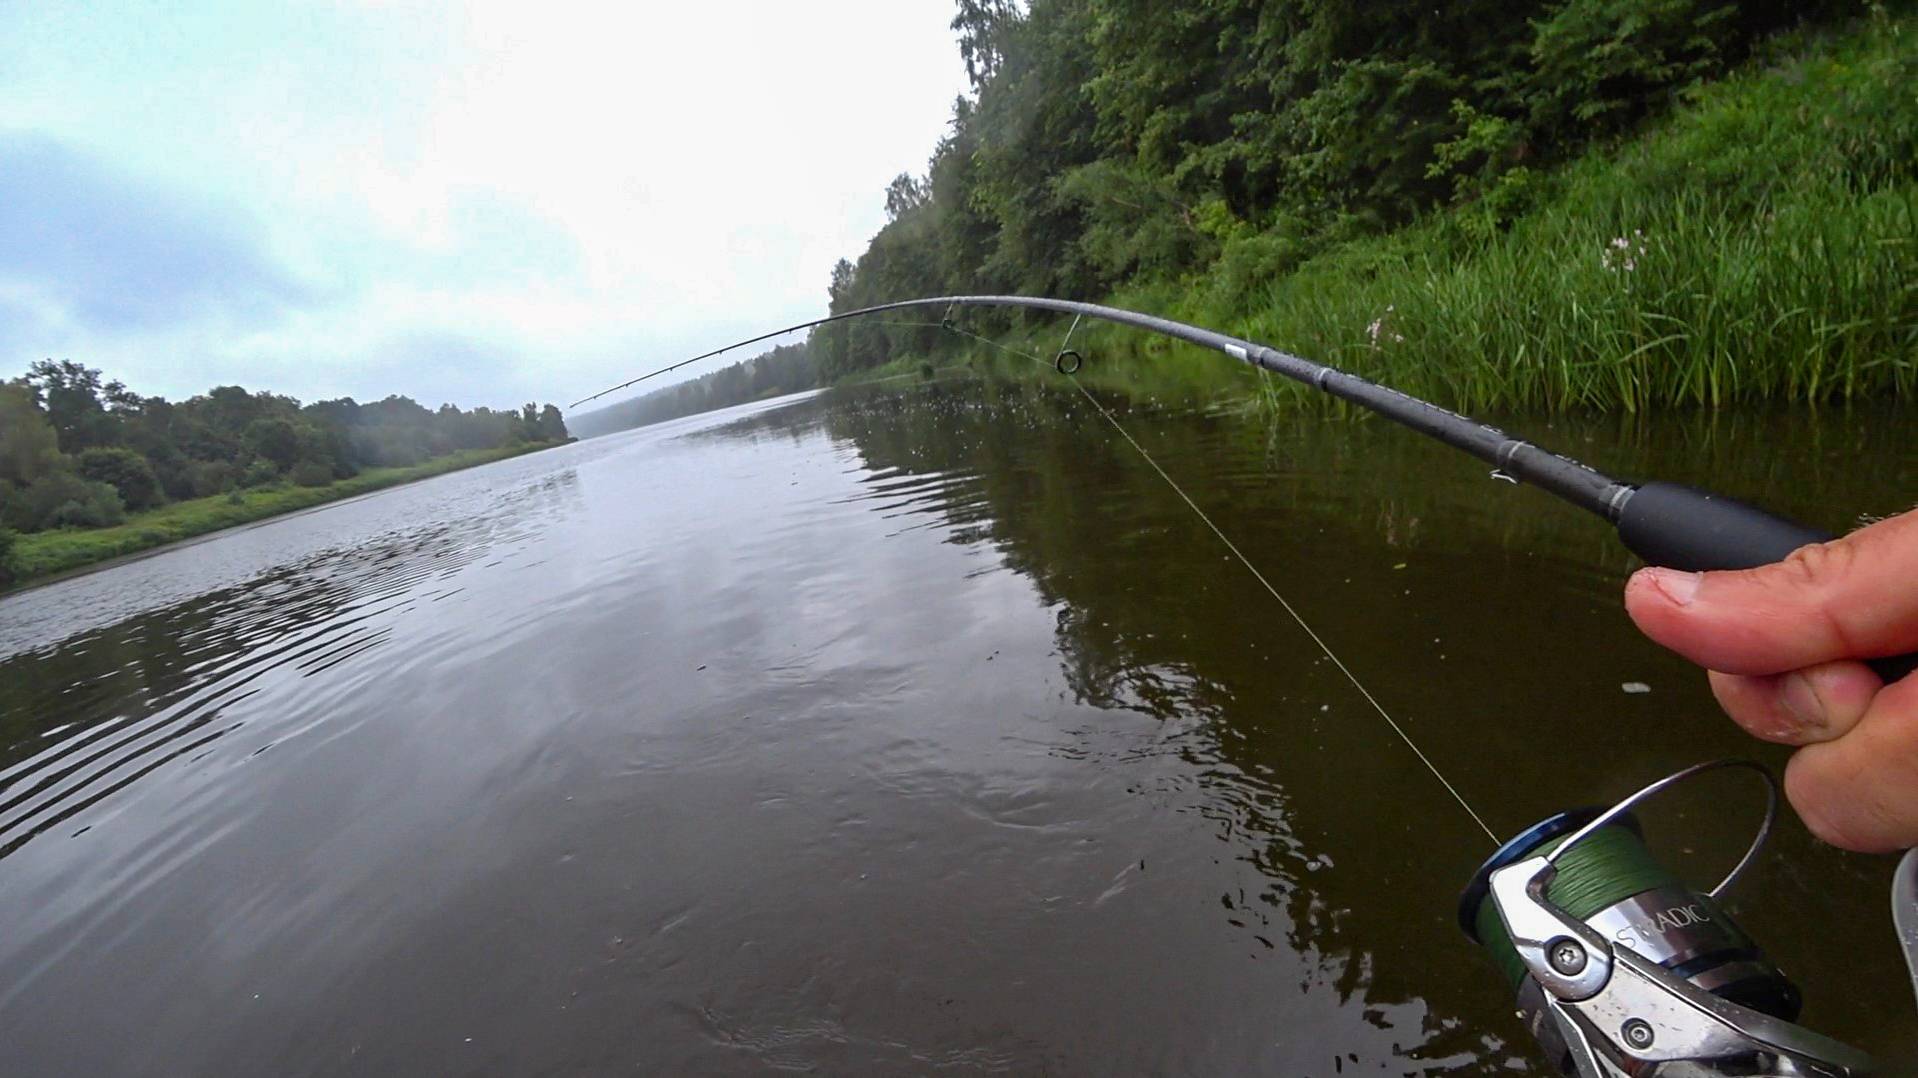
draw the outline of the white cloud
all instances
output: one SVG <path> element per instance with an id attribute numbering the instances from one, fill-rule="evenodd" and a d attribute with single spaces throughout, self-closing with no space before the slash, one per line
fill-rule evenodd
<path id="1" fill-rule="evenodd" d="M 825 6 L 772 2 L 660 5 L 494 3 L 442 8 L 403 4 L 18 6 L 0 13 L 0 128 L 51 139 L 149 187 L 184 192 L 258 226 L 257 249 L 306 301 L 242 317 L 204 297 L 158 328 L 102 325 L 15 280 L 11 292 L 36 297 L 36 343 L 6 340 L 1 370 L 54 354 L 98 364 L 141 390 L 180 395 L 233 379 L 309 398 L 396 392 L 466 404 L 572 399 L 723 339 L 823 312 L 826 275 L 834 258 L 856 255 L 883 220 L 880 191 L 897 171 L 921 171 L 965 79 L 949 30 L 950 0 L 854 0 Z"/>

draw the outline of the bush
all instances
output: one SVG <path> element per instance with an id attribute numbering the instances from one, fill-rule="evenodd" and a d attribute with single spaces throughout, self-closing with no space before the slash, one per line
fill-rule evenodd
<path id="1" fill-rule="evenodd" d="M 1218 199 L 1194 208 L 1181 203 L 1169 178 L 1151 175 L 1135 165 L 1102 159 L 1062 175 L 1057 184 L 1058 194 L 1080 208 L 1086 225 L 1076 244 L 1080 256 L 1104 283 L 1119 282 L 1137 273 L 1162 274 L 1209 260 L 1217 250 L 1219 240 L 1244 227 Z"/>
<path id="2" fill-rule="evenodd" d="M 1306 256 L 1308 248 L 1300 241 L 1276 230 L 1237 237 L 1226 243 L 1212 276 L 1212 300 L 1228 307 L 1239 307 L 1262 296 L 1279 280 L 1297 268 Z"/>
<path id="3" fill-rule="evenodd" d="M 172 460 L 150 459 L 159 482 L 162 495 L 168 500 L 183 500 L 200 496 L 194 485 L 193 469 L 194 463 L 176 454 Z"/>
<path id="4" fill-rule="evenodd" d="M 47 527 L 66 528 L 93 528 L 117 525 L 125 521 L 125 510 L 117 492 L 105 484 L 88 482 L 89 489 L 86 497 L 67 501 L 56 508 L 47 521 Z"/>
<path id="5" fill-rule="evenodd" d="M 1722 47 L 1741 38 L 1737 6 L 1717 0 L 1569 0 L 1536 24 L 1531 50 L 1536 74 L 1531 104 L 1535 127 L 1542 131 L 1591 133 L 1594 129 L 1618 128 L 1641 115 L 1673 91 L 1714 73 L 1723 62 Z"/>
<path id="6" fill-rule="evenodd" d="M 120 447 L 96 447 L 83 450 L 78 459 L 79 472 L 86 479 L 110 485 L 114 488 L 127 508 L 138 510 L 152 507 L 162 500 L 160 483 L 150 463 L 139 453 Z"/>
<path id="7" fill-rule="evenodd" d="M 83 521 L 98 519 L 111 524 L 124 519 L 124 507 L 117 492 L 109 485 L 84 479 L 65 469 L 49 474 L 11 494 L 0 508 L 0 525 L 19 531 L 28 532 L 63 526 L 98 526 Z"/>
<path id="8" fill-rule="evenodd" d="M 257 458 L 249 464 L 239 480 L 240 486 L 249 488 L 263 486 L 276 482 L 280 479 L 280 471 L 270 459 Z"/>
<path id="9" fill-rule="evenodd" d="M 196 461 L 186 468 L 192 497 L 209 497 L 231 490 L 239 480 L 239 469 L 227 461 Z"/>
<path id="10" fill-rule="evenodd" d="M 334 468 L 326 462 L 308 460 L 296 464 L 289 474 L 290 481 L 304 487 L 320 487 L 329 485 L 335 479 Z"/>
<path id="11" fill-rule="evenodd" d="M 0 526 L 0 586 L 11 584 L 17 577 L 17 571 L 14 566 L 13 553 L 17 537 L 12 530 Z"/>

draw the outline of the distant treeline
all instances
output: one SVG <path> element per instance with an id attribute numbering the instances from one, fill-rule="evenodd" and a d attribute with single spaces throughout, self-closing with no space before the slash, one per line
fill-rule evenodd
<path id="1" fill-rule="evenodd" d="M 34 363 L 25 377 L 0 384 L 0 533 L 120 524 L 128 511 L 279 483 L 321 487 L 369 468 L 409 466 L 461 450 L 566 440 L 569 433 L 557 407 L 528 404 L 518 411 L 462 410 L 448 403 L 432 411 L 402 395 L 363 405 L 348 397 L 304 405 L 290 397 L 225 385 L 181 402 L 142 396 L 74 361 Z"/>
<path id="2" fill-rule="evenodd" d="M 703 376 L 614 405 L 575 416 L 571 424 L 580 437 L 592 437 L 742 403 L 774 397 L 815 387 L 819 379 L 806 344 L 780 346 L 756 357 Z"/>

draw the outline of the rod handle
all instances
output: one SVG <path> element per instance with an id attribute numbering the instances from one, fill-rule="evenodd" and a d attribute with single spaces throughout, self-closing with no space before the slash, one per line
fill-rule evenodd
<path id="1" fill-rule="evenodd" d="M 1804 545 L 1829 541 L 1833 536 L 1728 497 L 1675 483 L 1653 481 L 1637 487 L 1621 509 L 1616 526 L 1621 539 L 1630 550 L 1651 565 L 1688 571 L 1747 569 L 1780 561 Z M 1887 683 L 1896 681 L 1918 669 L 1918 653 L 1866 660 L 1866 664 Z"/>

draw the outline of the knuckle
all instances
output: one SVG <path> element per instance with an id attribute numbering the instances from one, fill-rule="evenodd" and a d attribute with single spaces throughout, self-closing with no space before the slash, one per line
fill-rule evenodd
<path id="1" fill-rule="evenodd" d="M 1799 585 L 1819 585 L 1848 574 L 1856 558 L 1856 545 L 1840 539 L 1827 542 L 1809 544 L 1799 548 L 1786 557 L 1783 562 L 1788 580 Z"/>
<path id="2" fill-rule="evenodd" d="M 1791 744 L 1797 728 L 1770 703 L 1762 680 L 1713 671 L 1709 675 L 1709 683 L 1716 699 L 1726 715 L 1749 735 L 1763 740 Z"/>
<path id="3" fill-rule="evenodd" d="M 1749 735 L 1764 741 L 1788 745 L 1803 745 L 1828 740 L 1830 734 L 1815 715 L 1796 712 L 1788 705 L 1782 688 L 1783 677 L 1751 677 L 1712 672 L 1709 679 L 1713 693 L 1727 716 Z"/>
<path id="4" fill-rule="evenodd" d="M 1835 745 L 1804 748 L 1792 756 L 1785 773 L 1785 796 L 1814 836 L 1830 845 L 1858 852 L 1886 852 L 1911 844 L 1914 824 L 1909 806 L 1890 804 L 1883 800 L 1885 776 L 1866 763 L 1853 759 Z"/>
<path id="5" fill-rule="evenodd" d="M 1827 542 L 1809 544 L 1793 551 L 1782 563 L 1786 587 L 1808 592 L 1807 613 L 1843 654 L 1855 653 L 1851 630 L 1842 616 L 1828 605 L 1839 583 L 1851 575 L 1858 560 L 1858 545 L 1845 537 Z"/>
<path id="6" fill-rule="evenodd" d="M 1827 768 L 1819 766 L 1817 754 L 1801 751 L 1792 757 L 1785 774 L 1785 792 L 1788 800 L 1812 834 L 1823 842 L 1845 849 L 1859 849 L 1855 821 L 1840 808 L 1845 802 L 1842 783 L 1833 781 Z"/>

